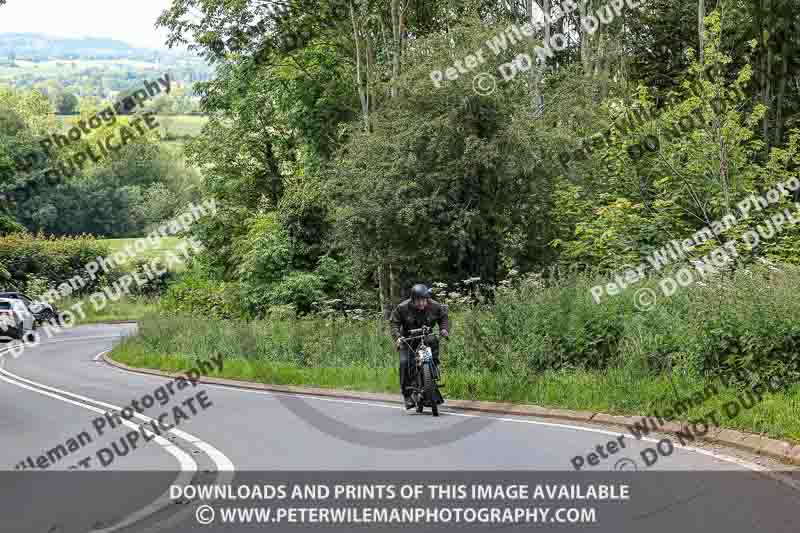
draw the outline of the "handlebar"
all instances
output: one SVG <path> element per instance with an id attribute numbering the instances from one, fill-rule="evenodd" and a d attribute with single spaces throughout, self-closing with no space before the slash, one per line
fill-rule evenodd
<path id="1" fill-rule="evenodd" d="M 407 341 L 425 337 L 430 335 L 437 336 L 439 333 L 433 331 L 433 328 L 425 326 L 422 328 L 409 330 L 409 337 L 400 337 L 400 340 Z"/>

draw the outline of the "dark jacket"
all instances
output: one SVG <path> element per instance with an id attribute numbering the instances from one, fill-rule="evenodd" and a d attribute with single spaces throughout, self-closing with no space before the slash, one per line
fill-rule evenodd
<path id="1" fill-rule="evenodd" d="M 445 329 L 449 330 L 448 308 L 432 299 L 427 309 L 423 312 L 418 312 L 409 298 L 398 305 L 393 311 L 390 319 L 391 327 L 391 335 L 395 341 L 402 336 L 408 336 L 410 330 L 420 328 L 424 325 L 431 327 L 438 324 L 440 330 Z"/>

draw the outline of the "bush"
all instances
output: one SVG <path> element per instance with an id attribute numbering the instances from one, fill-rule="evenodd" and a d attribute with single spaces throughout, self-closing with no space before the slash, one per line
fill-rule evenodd
<path id="1" fill-rule="evenodd" d="M 786 265 L 779 270 L 769 267 L 755 267 L 737 272 L 735 277 L 724 285 L 727 290 L 717 293 L 714 303 L 717 309 L 704 309 L 708 317 L 703 328 L 704 343 L 697 359 L 702 371 L 712 373 L 727 373 L 736 372 L 749 376 L 751 382 L 762 382 L 774 375 L 800 376 L 800 302 L 796 297 L 797 284 L 800 279 L 800 268 Z"/>
<path id="2" fill-rule="evenodd" d="M 130 294 L 135 297 L 140 297 L 153 298 L 164 295 L 168 289 L 169 285 L 177 279 L 177 275 L 174 271 L 168 270 L 163 274 L 150 279 L 147 283 L 140 286 L 137 282 L 130 286 Z M 129 268 L 129 273 L 139 277 L 141 279 L 148 279 L 147 274 L 147 266 L 151 262 L 147 259 L 135 258 Z"/>
<path id="3" fill-rule="evenodd" d="M 606 296 L 595 304 L 590 288 L 601 281 L 584 274 L 563 279 L 555 276 L 545 282 L 496 289 L 492 304 L 478 303 L 451 312 L 452 336 L 445 344 L 443 359 L 447 368 L 473 376 L 487 373 L 521 391 L 546 373 L 615 373 L 639 382 L 667 375 L 691 380 L 704 379 L 735 370 L 753 384 L 778 374 L 800 379 L 800 302 L 794 294 L 800 281 L 800 268 L 787 266 L 779 270 L 755 267 L 742 269 L 717 280 L 680 289 L 668 298 L 660 294 L 656 305 L 647 311 L 635 307 L 632 294 L 641 287 L 657 288 L 658 279 L 645 280 L 616 296 Z M 162 349 L 179 353 L 204 343 L 218 345 L 216 329 L 250 340 L 230 355 L 317 367 L 360 365 L 394 366 L 396 357 L 383 319 L 353 320 L 336 313 L 324 318 L 316 314 L 296 319 L 294 305 L 276 305 L 268 320 L 240 324 L 176 317 L 176 324 L 164 326 L 157 338 L 148 339 Z M 191 312 L 198 317 L 241 318 L 229 308 L 239 301 L 229 287 L 188 278 L 170 289 L 166 299 L 172 309 Z M 315 283 L 301 277 L 285 287 L 284 299 L 307 303 L 317 296 Z M 149 338 L 147 329 L 142 330 L 145 340 Z M 190 336 L 191 344 L 181 345 Z M 204 340 L 194 339 L 202 332 Z"/>
<path id="4" fill-rule="evenodd" d="M 7 283 L 13 288 L 24 288 L 34 281 L 37 287 L 45 285 L 53 288 L 77 275 L 83 276 L 87 283 L 85 287 L 79 289 L 78 293 L 87 294 L 99 289 L 100 279 L 91 280 L 84 269 L 85 265 L 95 259 L 109 254 L 109 248 L 90 236 L 68 237 L 51 237 L 37 236 L 26 233 L 19 233 L 0 237 L 0 262 L 11 276 Z"/>
<path id="5" fill-rule="evenodd" d="M 300 316 L 308 314 L 314 310 L 320 308 L 325 296 L 322 290 L 323 283 L 319 276 L 309 273 L 295 272 L 286 276 L 279 282 L 269 287 L 268 296 L 271 305 L 275 306 L 286 305 L 291 305 Z"/>
<path id="6" fill-rule="evenodd" d="M 196 272 L 187 272 L 181 276 L 179 280 L 169 286 L 162 300 L 162 308 L 167 314 L 174 315 L 181 314 L 206 318 L 227 319 L 246 319 L 252 315 L 247 308 L 239 285 L 230 283 L 212 281 Z"/>
<path id="7" fill-rule="evenodd" d="M 12 234 L 17 233 L 21 233 L 25 232 L 25 228 L 11 217 L 8 215 L 0 213 L 0 236 Z"/>

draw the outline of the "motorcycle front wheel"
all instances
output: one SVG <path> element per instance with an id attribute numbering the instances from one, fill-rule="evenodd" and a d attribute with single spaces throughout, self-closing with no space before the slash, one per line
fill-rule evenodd
<path id="1" fill-rule="evenodd" d="M 423 377 L 421 373 L 417 367 L 415 379 L 417 390 L 414 394 L 414 399 L 416 403 L 416 413 L 422 413 L 424 409 L 424 394 L 423 396 L 424 386 Z"/>
<path id="2" fill-rule="evenodd" d="M 424 364 L 422 369 L 423 391 L 425 402 L 431 406 L 433 416 L 438 416 L 438 406 L 436 402 L 435 391 L 435 383 L 430 365 Z"/>

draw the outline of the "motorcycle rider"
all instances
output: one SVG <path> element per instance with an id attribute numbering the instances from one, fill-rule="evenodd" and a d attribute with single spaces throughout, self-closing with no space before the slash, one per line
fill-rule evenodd
<path id="1" fill-rule="evenodd" d="M 430 290 L 423 284 L 417 284 L 412 287 L 410 298 L 400 303 L 393 311 L 390 319 L 391 327 L 391 333 L 400 356 L 400 385 L 406 409 L 414 408 L 414 402 L 406 388 L 411 385 L 410 380 L 410 366 L 413 362 L 413 354 L 419 343 L 420 339 L 407 342 L 400 339 L 408 334 L 413 329 L 418 329 L 424 326 L 432 327 L 438 324 L 440 335 L 445 338 L 449 336 L 449 322 L 447 306 L 440 304 L 431 298 Z M 434 361 L 438 366 L 439 360 L 439 347 L 438 338 L 430 336 L 424 340 L 431 349 Z M 437 403 L 443 403 L 443 399 L 437 394 Z"/>

